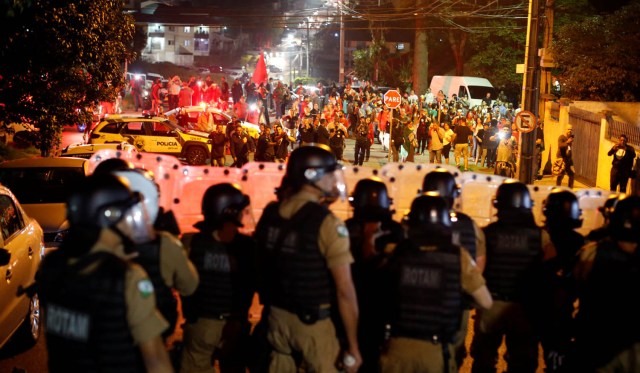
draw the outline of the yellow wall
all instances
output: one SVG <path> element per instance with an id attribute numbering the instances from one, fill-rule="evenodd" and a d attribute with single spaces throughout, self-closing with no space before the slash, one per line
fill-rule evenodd
<path id="1" fill-rule="evenodd" d="M 543 168 L 551 151 L 551 162 L 556 159 L 557 145 L 558 138 L 564 131 L 569 121 L 569 113 L 570 107 L 574 107 L 595 113 L 599 113 L 603 111 L 612 111 L 614 119 L 638 125 L 640 125 L 640 103 L 616 103 L 583 101 L 579 102 L 561 103 L 560 110 L 559 120 L 552 119 L 550 110 L 552 103 L 547 102 L 545 108 L 544 132 L 545 140 L 545 150 L 543 153 Z M 600 142 L 598 152 L 598 163 L 596 183 L 596 187 L 608 190 L 609 186 L 611 165 L 612 158 L 606 154 L 615 143 L 605 139 L 608 123 L 605 117 L 601 121 Z M 638 148 L 635 152 L 639 153 Z"/>

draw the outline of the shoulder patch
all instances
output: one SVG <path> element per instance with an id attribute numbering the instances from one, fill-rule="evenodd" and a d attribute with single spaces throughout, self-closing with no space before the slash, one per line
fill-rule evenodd
<path id="1" fill-rule="evenodd" d="M 140 294 L 143 298 L 147 298 L 148 297 L 154 293 L 154 288 L 152 282 L 148 279 L 144 279 L 139 281 L 138 280 L 137 287 Z"/>
<path id="2" fill-rule="evenodd" d="M 349 237 L 349 232 L 347 227 L 343 225 L 339 225 L 337 228 L 337 232 L 339 237 Z"/>

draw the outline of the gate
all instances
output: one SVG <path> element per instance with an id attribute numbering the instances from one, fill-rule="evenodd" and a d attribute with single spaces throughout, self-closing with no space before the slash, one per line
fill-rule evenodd
<path id="1" fill-rule="evenodd" d="M 573 127 L 575 138 L 572 144 L 573 159 L 575 170 L 575 179 L 584 184 L 591 187 L 595 187 L 596 183 L 598 163 L 598 153 L 600 138 L 601 115 L 573 107 L 570 107 L 569 114 L 569 122 Z"/>

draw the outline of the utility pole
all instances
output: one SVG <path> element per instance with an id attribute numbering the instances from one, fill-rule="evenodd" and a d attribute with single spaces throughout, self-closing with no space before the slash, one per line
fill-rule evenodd
<path id="1" fill-rule="evenodd" d="M 550 49 L 552 42 L 554 19 L 554 6 L 555 0 L 546 0 L 544 12 L 544 34 L 542 44 L 541 64 L 540 83 L 539 108 L 544 114 L 545 102 L 556 98 L 552 93 L 552 83 L 551 68 L 555 68 L 554 56 L 550 54 Z"/>
<path id="2" fill-rule="evenodd" d="M 339 75 L 338 84 L 344 84 L 344 75 L 345 71 L 344 62 L 344 45 L 345 41 L 344 34 L 344 24 L 342 6 L 340 0 L 337 3 L 338 5 L 340 21 L 339 50 Z"/>
<path id="3" fill-rule="evenodd" d="M 309 32 L 310 24 L 309 18 L 307 18 L 306 21 L 307 28 L 306 43 L 306 76 L 309 77 L 309 56 L 310 40 L 310 36 Z"/>
<path id="4" fill-rule="evenodd" d="M 539 72 L 539 67 L 537 62 L 539 25 L 539 0 L 529 0 L 529 5 L 528 22 L 525 55 L 525 67 L 523 81 L 521 106 L 523 110 L 532 112 L 536 116 L 538 116 L 538 98 L 539 90 L 538 88 L 539 80 L 537 76 Z M 532 184 L 534 179 L 534 162 L 536 133 L 538 128 L 530 132 L 520 134 L 520 142 L 519 167 L 518 177 L 521 182 L 528 184 Z"/>

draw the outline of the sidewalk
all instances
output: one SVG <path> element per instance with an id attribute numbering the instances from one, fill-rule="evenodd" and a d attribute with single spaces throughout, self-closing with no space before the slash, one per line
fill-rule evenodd
<path id="1" fill-rule="evenodd" d="M 383 151 L 383 146 L 376 141 L 371 147 L 371 154 L 368 162 L 364 162 L 362 166 L 367 166 L 376 168 L 380 168 L 388 163 L 388 151 Z M 346 146 L 343 157 L 343 163 L 346 165 L 352 165 L 354 160 L 354 154 L 355 140 L 351 139 L 346 139 Z M 493 168 L 490 169 L 474 165 L 472 160 L 469 160 L 469 172 L 476 172 L 491 175 L 495 174 Z M 551 175 L 546 175 L 540 180 L 535 180 L 533 184 L 535 185 L 548 186 L 554 186 L 556 181 L 556 177 Z M 429 157 L 428 153 L 424 155 L 414 155 L 415 164 L 429 164 Z M 589 187 L 575 180 L 574 183 L 574 190 L 589 188 Z M 450 165 L 455 165 L 453 150 L 450 155 L 449 162 Z M 567 187 L 567 176 L 563 180 L 563 185 Z"/>

